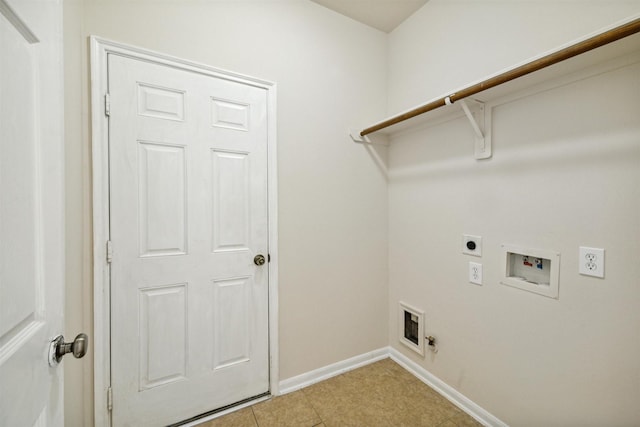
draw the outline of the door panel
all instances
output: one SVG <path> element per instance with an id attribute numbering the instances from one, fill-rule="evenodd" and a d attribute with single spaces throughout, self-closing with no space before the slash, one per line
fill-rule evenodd
<path id="1" fill-rule="evenodd" d="M 62 366 L 53 368 L 48 365 L 48 348 L 50 339 L 63 331 L 63 269 L 64 263 L 62 127 L 61 40 L 60 36 L 61 8 L 57 2 L 8 2 L 0 0 L 0 341 L 0 426 L 26 425 L 62 426 Z"/>
<path id="2" fill-rule="evenodd" d="M 185 167 L 185 147 L 138 141 L 139 157 L 138 175 L 139 189 L 139 238 L 140 256 L 153 256 L 182 255 L 186 254 L 187 237 L 186 220 L 187 203 Z"/>
<path id="3" fill-rule="evenodd" d="M 253 264 L 255 254 L 267 254 L 267 142 L 266 89 L 112 54 L 108 58 L 111 111 L 109 119 L 111 239 L 114 251 L 111 269 L 113 425 L 167 425 L 268 392 L 268 277 L 266 267 Z"/>
<path id="4" fill-rule="evenodd" d="M 215 318 L 213 324 L 214 328 L 213 341 L 214 345 L 213 354 L 213 369 L 219 369 L 250 361 L 250 339 L 249 319 L 251 315 L 249 311 L 251 291 L 251 277 L 246 277 L 213 281 L 214 295 L 212 306 Z"/>
<path id="5" fill-rule="evenodd" d="M 212 230 L 213 252 L 238 251 L 249 250 L 250 220 L 249 216 L 250 204 L 250 193 L 249 158 L 247 153 L 211 150 L 212 191 L 211 192 L 213 212 L 211 217 L 212 221 Z"/>
<path id="6" fill-rule="evenodd" d="M 186 378 L 186 365 L 187 357 L 186 338 L 188 333 L 187 326 L 186 284 L 178 284 L 180 285 L 156 287 L 140 290 L 140 304 L 139 308 L 140 318 L 139 328 L 140 346 L 140 376 L 139 387 L 140 391 L 182 380 Z M 171 343 L 171 350 L 167 351 L 165 346 L 167 342 Z"/>

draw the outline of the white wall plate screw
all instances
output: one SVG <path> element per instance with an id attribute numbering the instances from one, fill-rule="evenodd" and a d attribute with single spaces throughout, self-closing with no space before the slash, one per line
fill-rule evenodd
<path id="1" fill-rule="evenodd" d="M 604 278 L 604 249 L 587 247 L 579 247 L 579 257 L 578 261 L 579 265 L 579 273 L 583 275 Z"/>

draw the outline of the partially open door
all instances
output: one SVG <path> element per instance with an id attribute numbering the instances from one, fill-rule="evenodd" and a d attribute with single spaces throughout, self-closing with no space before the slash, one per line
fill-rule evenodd
<path id="1" fill-rule="evenodd" d="M 62 3 L 58 1 L 0 0 L 0 426 L 44 426 L 63 427 L 62 365 L 49 362 L 50 341 L 63 329 L 64 261 L 64 210 L 62 36 Z"/>

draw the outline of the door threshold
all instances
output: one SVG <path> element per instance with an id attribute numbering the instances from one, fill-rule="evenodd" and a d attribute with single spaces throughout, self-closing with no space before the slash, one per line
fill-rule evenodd
<path id="1" fill-rule="evenodd" d="M 196 426 L 204 422 L 209 421 L 244 408 L 269 399 L 272 397 L 271 392 L 265 392 L 265 393 L 245 399 L 235 403 L 210 411 L 177 423 L 169 425 L 168 427 L 189 427 Z"/>

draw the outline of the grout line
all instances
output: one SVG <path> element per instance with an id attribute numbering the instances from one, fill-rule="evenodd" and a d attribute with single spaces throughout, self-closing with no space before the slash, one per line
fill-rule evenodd
<path id="1" fill-rule="evenodd" d="M 316 426 L 322 424 L 324 424 L 326 420 L 320 415 L 320 413 L 314 404 L 313 401 L 310 396 L 309 397 L 305 391 L 305 388 L 311 387 L 311 385 L 302 388 L 297 391 L 301 391 L 303 395 L 310 405 L 320 420 L 320 423 L 316 424 Z M 328 382 L 345 374 L 343 373 L 325 380 L 319 382 Z"/>
<path id="2" fill-rule="evenodd" d="M 256 416 L 253 407 L 254 409 L 254 405 L 251 405 L 249 408 L 251 409 L 252 415 L 254 419 L 255 425 L 258 427 L 260 427 Z"/>
<path id="3" fill-rule="evenodd" d="M 300 389 L 301 394 L 304 400 L 312 409 L 317 418 L 321 421 L 316 424 L 314 424 L 314 427 L 324 423 L 324 421 L 317 410 L 309 396 L 308 397 L 306 393 L 304 393 L 304 389 Z"/>

